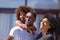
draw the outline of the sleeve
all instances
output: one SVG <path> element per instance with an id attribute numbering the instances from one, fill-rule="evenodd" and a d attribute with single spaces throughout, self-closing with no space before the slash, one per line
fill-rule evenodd
<path id="1" fill-rule="evenodd" d="M 42 36 L 39 40 L 54 40 L 53 36 L 51 34 L 47 34 L 49 35 Z"/>
<path id="2" fill-rule="evenodd" d="M 41 33 L 37 36 L 36 40 L 40 39 L 42 37 L 42 33 Z"/>
<path id="3" fill-rule="evenodd" d="M 14 37 L 15 33 L 16 33 L 14 28 L 13 27 L 10 31 L 9 35 L 13 37 Z"/>

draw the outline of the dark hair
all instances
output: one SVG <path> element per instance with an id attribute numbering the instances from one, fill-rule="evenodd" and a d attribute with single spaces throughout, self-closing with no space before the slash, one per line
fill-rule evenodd
<path id="1" fill-rule="evenodd" d="M 19 19 L 20 21 L 19 15 L 20 17 L 20 12 L 23 12 L 27 14 L 28 12 L 33 11 L 34 11 L 31 7 L 25 6 L 18 6 L 20 7 L 16 8 L 15 13 L 18 21 Z"/>
<path id="2" fill-rule="evenodd" d="M 31 13 L 36 19 L 36 13 L 34 12 L 29 12 Z"/>
<path id="3" fill-rule="evenodd" d="M 45 15 L 44 18 L 47 18 L 50 24 L 51 28 L 47 30 L 49 31 L 47 32 L 51 32 L 51 33 L 55 32 L 57 25 L 56 19 L 54 17 L 47 15 Z"/>

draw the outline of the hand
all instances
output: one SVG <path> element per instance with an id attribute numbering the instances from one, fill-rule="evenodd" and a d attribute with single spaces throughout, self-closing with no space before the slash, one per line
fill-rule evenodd
<path id="1" fill-rule="evenodd" d="M 28 30 L 27 24 L 26 26 L 24 23 L 22 28 L 25 30 Z"/>

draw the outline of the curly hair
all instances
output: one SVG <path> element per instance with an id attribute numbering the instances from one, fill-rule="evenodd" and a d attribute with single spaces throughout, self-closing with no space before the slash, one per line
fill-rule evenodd
<path id="1" fill-rule="evenodd" d="M 23 12 L 27 14 L 29 12 L 35 12 L 35 10 L 30 7 L 26 6 L 18 6 L 20 7 L 16 8 L 15 13 L 17 20 L 20 20 L 19 15 L 20 17 L 20 12 Z"/>

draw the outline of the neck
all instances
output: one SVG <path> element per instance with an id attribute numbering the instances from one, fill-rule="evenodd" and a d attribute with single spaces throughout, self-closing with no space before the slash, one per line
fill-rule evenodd
<path id="1" fill-rule="evenodd" d="M 42 34 L 45 35 L 46 35 L 46 34 L 48 30 L 46 29 L 44 30 L 42 30 Z"/>
<path id="2" fill-rule="evenodd" d="M 28 25 L 26 26 L 35 26 L 32 24 Z"/>

